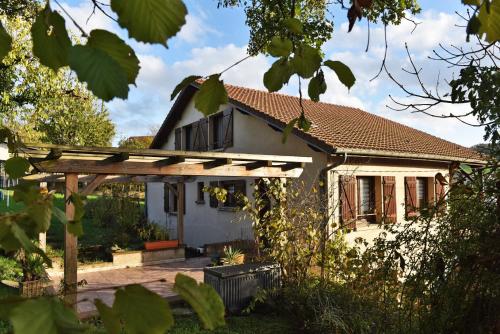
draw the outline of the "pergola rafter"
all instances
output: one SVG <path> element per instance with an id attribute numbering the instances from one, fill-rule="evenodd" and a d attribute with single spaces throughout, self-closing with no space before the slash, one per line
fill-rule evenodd
<path id="1" fill-rule="evenodd" d="M 44 144 L 27 144 L 16 152 L 28 158 L 33 168 L 33 173 L 23 179 L 41 182 L 65 182 L 66 198 L 76 191 L 86 195 L 91 194 L 101 183 L 130 182 L 151 182 L 176 183 L 178 206 L 177 228 L 179 243 L 183 243 L 184 229 L 183 225 L 184 191 L 183 183 L 193 181 L 196 176 L 245 177 L 263 178 L 267 177 L 280 178 L 296 178 L 300 176 L 306 163 L 312 163 L 311 157 L 247 154 L 219 152 L 200 152 L 147 149 L 135 149 L 67 146 Z M 75 306 L 77 279 L 77 238 L 68 232 L 66 227 L 65 236 L 64 283 L 68 292 L 67 302 Z M 69 221 L 74 218 L 74 206 L 70 201 L 66 201 L 66 214 Z M 78 186 L 79 182 L 86 183 L 85 187 L 79 191 Z"/>

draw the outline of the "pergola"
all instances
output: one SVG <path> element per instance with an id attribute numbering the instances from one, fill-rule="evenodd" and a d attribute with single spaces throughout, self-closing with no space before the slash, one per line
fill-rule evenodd
<path id="1" fill-rule="evenodd" d="M 243 177 L 268 178 L 296 178 L 300 176 L 306 163 L 312 163 L 312 158 L 308 157 L 212 152 L 175 151 L 151 149 L 128 149 L 105 147 L 85 147 L 42 144 L 28 144 L 17 152 L 28 158 L 33 168 L 33 173 L 23 179 L 42 182 L 65 182 L 66 197 L 78 192 L 83 195 L 91 194 L 98 186 L 106 182 L 150 182 L 177 183 L 176 190 L 172 185 L 171 189 L 177 192 L 177 201 L 178 212 L 182 213 L 184 207 L 183 184 L 187 178 L 199 176 Z M 67 301 L 72 305 L 76 303 L 77 270 L 77 237 L 68 232 L 66 227 L 64 242 L 64 282 L 67 289 Z M 178 214 L 177 227 L 179 243 L 183 244 L 184 228 L 184 214 Z M 74 220 L 75 207 L 70 201 L 66 201 L 66 215 L 68 220 Z M 81 190 L 77 189 L 80 182 L 86 184 Z"/>

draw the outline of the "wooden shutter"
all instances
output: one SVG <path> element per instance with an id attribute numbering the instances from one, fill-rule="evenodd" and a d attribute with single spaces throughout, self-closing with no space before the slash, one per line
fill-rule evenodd
<path id="1" fill-rule="evenodd" d="M 209 203 L 210 207 L 215 208 L 217 208 L 219 204 L 217 198 L 212 194 L 210 194 Z M 216 181 L 212 181 L 209 184 L 211 189 L 212 188 L 218 187 L 218 182 Z"/>
<path id="2" fill-rule="evenodd" d="M 407 217 L 411 217 L 416 215 L 415 209 L 416 205 L 416 195 L 417 197 L 416 188 L 416 177 L 405 177 L 405 212 Z"/>
<path id="3" fill-rule="evenodd" d="M 340 202 L 341 218 L 342 226 L 346 228 L 352 229 L 356 228 L 356 178 L 353 176 L 347 176 L 341 175 L 339 178 Z"/>
<path id="4" fill-rule="evenodd" d="M 445 189 L 444 176 L 443 178 L 441 174 L 439 178 L 437 174 L 435 181 L 435 185 L 436 201 L 436 205 L 438 209 L 439 213 L 443 213 L 446 209 L 445 198 L 446 194 L 445 193 Z"/>
<path id="5" fill-rule="evenodd" d="M 223 118 L 222 122 L 223 122 L 222 126 L 223 130 L 223 145 L 221 145 L 225 148 L 230 147 L 233 145 L 233 112 L 232 108 L 230 108 L 223 111 Z"/>
<path id="6" fill-rule="evenodd" d="M 207 151 L 208 149 L 208 125 L 209 123 L 207 118 L 204 118 L 199 121 L 199 150 L 202 151 Z"/>
<path id="7" fill-rule="evenodd" d="M 396 194 L 396 178 L 393 176 L 383 176 L 383 205 L 384 203 L 383 210 L 383 219 L 384 223 L 395 223 L 397 220 Z"/>
<path id="8" fill-rule="evenodd" d="M 426 180 L 427 180 L 427 184 L 426 188 L 427 192 L 427 199 L 426 197 L 427 202 L 426 204 L 429 208 L 434 206 L 435 202 L 436 202 L 435 187 L 435 178 L 433 177 L 427 177 Z"/>
<path id="9" fill-rule="evenodd" d="M 175 150 L 181 150 L 182 148 L 182 129 L 180 128 L 176 128 L 175 131 L 175 139 L 174 137 L 175 145 Z"/>
<path id="10" fill-rule="evenodd" d="M 170 190 L 167 184 L 168 183 L 164 183 L 163 191 L 164 191 L 163 197 L 164 201 L 164 210 L 166 213 L 170 212 L 170 201 L 169 196 Z"/>
<path id="11" fill-rule="evenodd" d="M 192 150 L 196 151 L 200 151 L 200 143 L 199 136 L 200 138 L 199 131 L 199 122 L 195 122 L 191 124 L 191 128 L 192 144 Z"/>

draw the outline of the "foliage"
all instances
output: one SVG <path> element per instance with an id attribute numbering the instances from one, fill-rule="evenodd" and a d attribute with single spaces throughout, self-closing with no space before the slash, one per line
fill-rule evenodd
<path id="1" fill-rule="evenodd" d="M 169 240 L 169 234 L 167 230 L 158 224 L 153 222 L 146 221 L 145 222 L 137 226 L 136 229 L 140 238 L 144 241 L 152 241 Z"/>
<path id="2" fill-rule="evenodd" d="M 0 281 L 3 280 L 19 281 L 21 279 L 22 275 L 22 269 L 18 262 L 15 259 L 0 255 Z"/>
<path id="3" fill-rule="evenodd" d="M 119 141 L 118 146 L 122 148 L 139 149 L 145 149 L 149 148 L 151 144 L 154 137 L 152 136 L 136 136 L 134 137 L 130 137 L 125 139 L 125 138 Z"/>
<path id="4" fill-rule="evenodd" d="M 240 249 L 234 248 L 231 246 L 225 246 L 224 249 L 224 257 L 222 258 L 222 262 L 226 265 L 232 265 L 241 264 L 241 260 L 244 255 Z"/>

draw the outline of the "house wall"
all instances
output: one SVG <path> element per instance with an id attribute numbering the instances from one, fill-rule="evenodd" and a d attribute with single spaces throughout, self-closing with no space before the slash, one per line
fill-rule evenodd
<path id="1" fill-rule="evenodd" d="M 203 181 L 207 187 L 210 181 L 237 179 L 236 178 L 210 177 L 197 177 L 194 182 L 186 183 L 186 213 L 184 217 L 184 241 L 188 246 L 197 247 L 205 244 L 237 239 L 253 239 L 253 235 L 250 221 L 240 213 L 210 207 L 208 194 L 205 194 L 205 204 L 197 204 L 197 182 Z M 233 113 L 233 146 L 225 150 L 225 152 L 309 156 L 313 158 L 313 163 L 307 165 L 302 174 L 300 179 L 304 181 L 305 186 L 309 187 L 316 180 L 320 170 L 327 165 L 327 154 L 314 151 L 303 141 L 295 136 L 290 135 L 286 143 L 282 144 L 282 133 L 274 130 L 264 122 L 251 115 L 246 115 L 235 109 Z M 166 226 L 170 229 L 172 236 L 176 236 L 176 231 L 177 215 L 164 213 L 163 202 L 163 183 L 149 183 L 147 187 L 147 210 L 149 219 Z M 194 108 L 194 102 L 190 101 L 176 127 L 187 125 L 200 119 L 204 115 Z M 174 132 L 172 131 L 162 149 L 174 150 Z M 251 199 L 254 178 L 246 178 L 246 195 Z M 222 106 L 219 110 L 224 110 L 228 106 Z"/>

